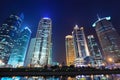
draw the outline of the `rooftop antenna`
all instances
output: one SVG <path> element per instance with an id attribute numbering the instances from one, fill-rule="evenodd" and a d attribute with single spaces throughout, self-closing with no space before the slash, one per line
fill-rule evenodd
<path id="1" fill-rule="evenodd" d="M 100 18 L 98 14 L 97 15 L 98 20 L 100 20 Z"/>

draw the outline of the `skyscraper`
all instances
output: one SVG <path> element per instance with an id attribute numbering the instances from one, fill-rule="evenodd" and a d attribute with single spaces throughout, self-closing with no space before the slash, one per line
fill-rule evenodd
<path id="1" fill-rule="evenodd" d="M 73 39 L 74 43 L 74 47 L 76 56 L 76 65 L 79 64 L 77 65 L 82 64 L 84 63 L 84 58 L 88 56 L 90 56 L 88 49 L 88 48 L 85 36 L 83 27 L 80 28 L 76 25 L 74 28 L 72 33 L 73 37 L 74 41 Z"/>
<path id="2" fill-rule="evenodd" d="M 115 63 L 120 62 L 120 37 L 116 30 L 113 26 L 110 20 L 110 17 L 99 18 L 98 16 L 98 20 L 93 24 L 93 28 L 94 26 L 100 43 L 103 51 L 104 59 L 107 63 L 110 63 L 112 61 L 113 62 L 117 62 Z"/>
<path id="3" fill-rule="evenodd" d="M 29 45 L 27 54 L 26 54 L 24 66 L 30 66 L 31 64 L 31 62 L 33 54 L 35 44 L 36 40 L 36 38 L 31 38 L 30 44 Z"/>
<path id="4" fill-rule="evenodd" d="M 93 62 L 92 66 L 101 66 L 102 64 L 102 54 L 98 45 L 93 35 L 88 35 L 87 39 L 88 37 L 88 46 L 90 53 L 90 54 L 93 58 L 94 61 Z"/>
<path id="5" fill-rule="evenodd" d="M 19 36 L 16 40 L 16 42 L 13 49 L 12 50 L 12 54 L 11 52 L 10 58 L 8 64 L 9 64 L 15 67 L 19 66 L 23 66 L 24 64 L 25 57 L 27 52 L 29 40 L 30 40 L 31 32 L 31 30 L 27 27 L 25 27 L 21 32 L 20 30 Z"/>
<path id="6" fill-rule="evenodd" d="M 22 13 L 20 16 L 14 15 L 10 15 L 5 21 L 0 28 L 0 59 L 2 63 L 7 64 L 10 56 L 11 54 L 11 52 L 14 47 L 14 43 L 16 42 L 16 38 L 18 37 L 18 33 L 20 32 L 20 28 L 23 18 L 24 20 L 24 16 Z"/>
<path id="7" fill-rule="evenodd" d="M 74 65 L 75 58 L 75 54 L 74 49 L 73 39 L 72 35 L 67 35 L 65 38 L 66 43 L 65 41 L 66 45 L 66 62 L 67 66 Z"/>
<path id="8" fill-rule="evenodd" d="M 39 23 L 36 36 L 35 41 L 36 42 L 31 42 L 35 44 L 33 45 L 32 45 L 34 49 L 33 48 L 31 60 L 30 64 L 34 65 L 35 66 L 39 65 L 39 66 L 43 67 L 42 66 L 51 64 L 52 60 L 52 43 L 51 39 L 52 31 L 52 22 L 50 18 L 42 18 Z"/>

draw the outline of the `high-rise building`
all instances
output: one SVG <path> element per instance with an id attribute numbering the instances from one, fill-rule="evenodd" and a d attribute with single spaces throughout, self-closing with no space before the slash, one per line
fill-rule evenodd
<path id="1" fill-rule="evenodd" d="M 75 65 L 82 65 L 84 62 L 84 58 L 88 56 L 90 56 L 88 49 L 88 48 L 85 36 L 83 27 L 80 28 L 76 25 L 74 28 L 73 32 L 72 32 L 74 44 L 74 47 L 76 56 L 76 60 Z"/>
<path id="2" fill-rule="evenodd" d="M 23 18 L 24 20 L 24 16 L 22 13 L 20 16 L 14 15 L 10 15 L 5 21 L 0 28 L 0 62 L 5 63 L 3 64 L 7 64 L 11 54 L 12 50 L 14 48 L 14 44 L 16 41 L 17 36 L 18 38 L 18 33 L 20 32 L 20 28 Z"/>
<path id="3" fill-rule="evenodd" d="M 24 66 L 28 66 L 28 68 L 31 64 L 31 62 L 32 58 L 35 45 L 36 39 L 37 38 L 31 38 L 30 44 L 29 45 L 27 54 L 26 54 Z"/>
<path id="4" fill-rule="evenodd" d="M 52 61 L 52 43 L 51 39 L 52 31 L 52 22 L 50 18 L 42 18 L 39 23 L 36 36 L 35 40 L 33 41 L 36 41 L 31 43 L 35 44 L 30 46 L 34 46 L 29 48 L 30 51 L 31 49 L 30 48 L 33 48 L 32 55 L 30 63 L 31 64 L 35 66 L 40 66 L 41 67 L 45 65 L 50 65 Z"/>
<path id="5" fill-rule="evenodd" d="M 102 54 L 98 45 L 93 35 L 88 35 L 87 39 L 88 37 L 88 47 L 90 52 L 90 56 L 94 57 L 93 58 L 93 62 L 92 66 L 101 66 L 102 64 Z"/>
<path id="6" fill-rule="evenodd" d="M 67 66 L 74 65 L 75 57 L 74 46 L 73 39 L 72 35 L 68 35 L 65 37 L 66 45 L 66 62 Z"/>
<path id="7" fill-rule="evenodd" d="M 113 26 L 110 20 L 110 17 L 99 18 L 98 16 L 98 20 L 93 24 L 93 28 L 94 26 L 100 43 L 103 51 L 104 59 L 107 63 L 116 62 L 114 63 L 120 62 L 120 37 L 116 30 Z"/>
<path id="8" fill-rule="evenodd" d="M 16 40 L 16 42 L 13 49 L 12 50 L 12 54 L 11 52 L 10 58 L 8 62 L 8 64 L 12 65 L 14 67 L 23 66 L 24 64 L 25 57 L 27 52 L 29 42 L 31 34 L 31 30 L 27 27 L 25 27 L 21 32 L 20 30 L 19 36 Z"/>

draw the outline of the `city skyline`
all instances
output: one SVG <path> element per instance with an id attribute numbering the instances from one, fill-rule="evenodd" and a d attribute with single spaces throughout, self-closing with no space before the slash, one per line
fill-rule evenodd
<path id="1" fill-rule="evenodd" d="M 95 35 L 94 32 L 94 28 L 92 28 L 92 24 L 97 20 L 97 18 L 96 14 L 99 14 L 100 18 L 101 17 L 111 16 L 112 18 L 111 20 L 113 24 L 119 33 L 120 34 L 119 30 L 120 30 L 119 26 L 120 16 L 120 10 L 118 9 L 120 1 L 109 1 L 109 4 L 107 0 L 105 1 L 101 1 L 97 3 L 96 1 L 88 2 L 90 1 L 78 1 L 80 0 L 72 1 L 57 1 L 59 2 L 53 1 L 46 1 L 48 0 L 42 1 L 22 1 L 24 0 L 18 1 L 13 0 L 11 1 L 5 0 L 0 3 L 1 4 L 0 11 L 1 9 L 0 22 L 1 26 L 2 24 L 2 23 L 10 14 L 15 13 L 19 13 L 23 12 L 25 15 L 24 25 L 29 25 L 31 30 L 32 30 L 32 37 L 35 37 L 39 20 L 43 17 L 48 17 L 52 19 L 53 26 L 53 30 L 52 34 L 53 38 L 52 37 L 53 45 L 53 53 L 54 61 L 62 62 L 64 61 L 65 63 L 65 36 L 71 34 L 71 30 L 72 31 L 75 24 L 77 24 L 81 26 L 85 26 L 85 32 L 87 32 L 86 36 L 87 35 L 91 33 L 91 34 Z M 32 4 L 33 3 L 35 4 Z M 114 5 L 115 4 L 117 5 Z"/>
<path id="2" fill-rule="evenodd" d="M 8 59 L 9 60 L 5 60 L 3 59 L 3 62 L 8 62 L 5 64 L 9 64 L 15 66 L 18 64 L 21 66 L 23 66 L 24 62 L 24 60 L 27 61 L 27 58 L 30 58 L 30 62 L 26 65 L 31 64 L 43 66 L 46 65 L 53 65 L 49 63 L 52 63 L 52 44 L 51 40 L 52 36 L 52 20 L 49 18 L 45 17 L 41 19 L 38 25 L 37 33 L 35 38 L 31 38 L 31 40 L 29 48 L 28 48 L 27 47 L 31 33 L 31 31 L 28 27 L 22 28 L 21 24 L 24 17 L 23 13 L 19 15 L 10 15 L 5 21 L 2 25 L 0 30 L 1 36 L 1 50 L 3 50 L 0 56 L 1 56 L 1 60 L 5 56 L 7 57 L 4 59 Z M 91 26 L 95 27 L 96 32 L 99 40 L 100 45 L 101 44 L 103 59 L 103 61 L 104 59 L 106 64 L 111 63 L 111 60 L 116 63 L 116 61 L 119 62 L 119 42 L 120 38 L 112 24 L 110 20 L 111 20 L 111 17 L 106 17 L 100 18 L 98 15 L 98 20 Z M 81 65 L 85 63 L 83 62 L 88 62 L 89 59 L 93 59 L 91 57 L 95 58 L 99 61 L 96 61 L 96 63 L 100 64 L 102 59 L 102 55 L 100 60 L 100 58 L 97 58 L 101 55 L 99 47 L 98 49 L 96 48 L 100 46 L 98 45 L 94 42 L 93 35 L 88 37 L 89 40 L 86 40 L 86 37 L 84 31 L 84 27 L 80 27 L 79 29 L 78 25 L 75 25 L 74 29 L 70 32 L 72 33 L 71 40 L 73 40 L 74 47 L 74 51 L 72 51 L 72 53 L 73 55 L 75 51 L 75 54 L 76 58 L 70 61 L 71 60 L 69 59 L 70 62 L 69 65 L 74 62 L 76 63 L 77 62 L 80 60 L 81 64 L 80 62 Z M 11 49 L 9 48 L 7 49 L 9 46 L 9 44 L 13 44 L 13 48 L 11 48 L 12 49 L 8 57 L 8 54 L 4 54 L 7 52 L 5 51 Z M 70 44 L 69 39 L 68 40 L 67 45 Z M 89 54 L 91 50 L 95 50 L 90 54 Z M 10 40 L 6 41 L 9 36 Z M 69 46 L 66 46 L 66 54 L 67 52 L 67 47 Z M 94 48 L 90 50 L 90 46 Z M 90 44 L 88 48 L 87 43 Z M 26 55 L 27 49 L 28 49 L 28 51 L 27 55 Z M 7 43 L 7 45 L 5 44 L 3 43 Z M 71 54 L 70 52 L 70 56 L 72 56 Z M 26 56 L 26 60 L 25 58 L 25 54 Z M 12 39 L 12 42 L 8 42 L 11 41 Z M 67 53 L 66 56 L 68 56 Z M 97 55 L 96 56 L 96 57 L 93 56 Z M 68 37 L 70 38 L 69 35 Z M 4 44 L 5 46 L 3 46 Z M 2 47 L 6 47 L 4 48 Z M 34 45 L 31 45 L 32 44 Z M 18 46 L 20 47 L 17 47 Z M 89 51 L 88 49 L 89 48 Z M 95 51 L 97 52 L 94 52 Z M 107 56 L 108 55 L 110 56 Z"/>

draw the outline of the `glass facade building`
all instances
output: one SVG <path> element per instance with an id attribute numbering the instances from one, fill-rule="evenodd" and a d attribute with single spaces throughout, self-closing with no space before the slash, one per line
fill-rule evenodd
<path id="1" fill-rule="evenodd" d="M 32 58 L 33 53 L 35 45 L 36 38 L 31 38 L 30 44 L 29 45 L 27 54 L 26 54 L 24 66 L 26 66 L 30 67 Z"/>
<path id="2" fill-rule="evenodd" d="M 84 63 L 84 58 L 87 58 L 85 57 L 90 56 L 88 49 L 88 48 L 85 36 L 83 27 L 80 28 L 76 25 L 74 28 L 73 32 L 72 32 L 74 44 L 74 46 L 76 57 L 76 61 L 75 63 L 76 65 L 79 64 L 77 65 L 82 64 Z"/>
<path id="3" fill-rule="evenodd" d="M 88 38 L 88 46 L 90 53 L 90 54 L 93 58 L 93 60 L 94 60 L 92 65 L 93 67 L 96 66 L 102 66 L 102 54 L 98 45 L 93 35 L 88 35 L 87 40 Z"/>
<path id="4" fill-rule="evenodd" d="M 12 65 L 13 67 L 17 67 L 25 65 L 24 64 L 25 58 L 27 51 L 30 38 L 31 34 L 31 30 L 27 27 L 25 27 L 19 34 L 19 36 L 16 41 L 16 45 L 15 43 L 13 50 L 12 48 L 12 51 L 8 64 Z"/>
<path id="5" fill-rule="evenodd" d="M 50 65 L 52 61 L 52 43 L 51 39 L 52 31 L 52 22 L 50 18 L 42 18 L 39 23 L 36 36 L 35 41 L 33 46 L 32 44 L 33 48 L 33 49 L 32 53 L 33 51 L 30 64 L 34 65 L 35 66 L 40 66 L 41 67 L 46 65 Z"/>
<path id="6" fill-rule="evenodd" d="M 17 38 L 20 31 L 20 27 L 23 19 L 24 19 L 24 15 L 22 13 L 20 16 L 14 15 L 10 15 L 4 22 L 0 28 L 0 61 L 5 64 L 7 64 L 11 54 L 12 50 L 14 47 L 16 42 L 16 38 Z"/>
<path id="7" fill-rule="evenodd" d="M 73 39 L 72 35 L 67 35 L 65 38 L 66 43 L 65 41 L 66 47 L 66 62 L 67 66 L 74 65 L 75 57 L 74 46 Z"/>
<path id="8" fill-rule="evenodd" d="M 120 61 L 120 37 L 116 30 L 113 26 L 110 20 L 110 17 L 106 17 L 102 18 L 98 18 L 98 20 L 93 24 L 93 28 L 94 26 L 100 43 L 103 51 L 104 59 L 107 63 L 116 62 L 114 63 L 119 63 Z"/>

